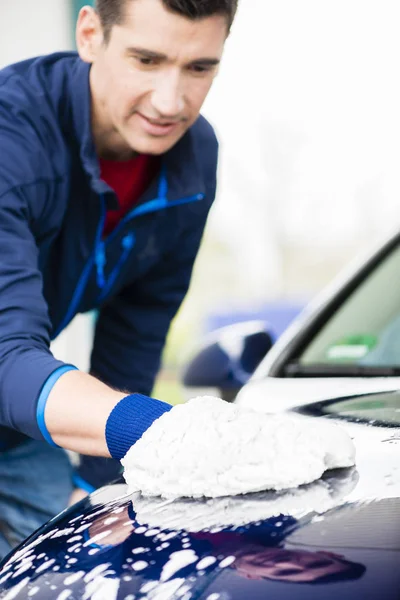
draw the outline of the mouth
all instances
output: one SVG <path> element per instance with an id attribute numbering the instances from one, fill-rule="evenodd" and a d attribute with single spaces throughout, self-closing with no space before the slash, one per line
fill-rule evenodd
<path id="1" fill-rule="evenodd" d="M 169 121 L 153 119 L 145 116 L 140 113 L 136 113 L 141 122 L 142 128 L 149 134 L 156 137 L 161 137 L 166 136 L 173 132 L 179 126 L 180 120 Z"/>

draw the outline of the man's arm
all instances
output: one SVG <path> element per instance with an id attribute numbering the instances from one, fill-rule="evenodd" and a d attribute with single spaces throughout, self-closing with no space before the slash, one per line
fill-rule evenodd
<path id="1" fill-rule="evenodd" d="M 86 452 L 99 456 L 110 456 L 105 433 L 107 418 L 126 393 L 114 390 L 91 376 L 77 371 L 54 358 L 50 350 L 50 333 L 52 328 L 46 301 L 43 295 L 43 280 L 39 265 L 39 251 L 32 225 L 40 219 L 46 200 L 51 194 L 51 181 L 40 177 L 35 154 L 18 158 L 21 153 L 20 142 L 17 136 L 3 136 L 0 129 L 0 148 L 7 148 L 9 161 L 0 162 L 0 407 L 0 424 L 20 432 L 34 439 L 43 440 L 72 450 Z M 135 435 L 140 435 L 151 422 L 167 409 L 164 403 L 150 400 L 143 411 L 141 397 L 135 397 L 124 403 L 124 410 L 146 414 L 148 420 L 141 418 L 137 424 L 127 421 L 127 428 Z M 110 420 L 108 442 L 116 445 L 124 419 Z"/>
<path id="2" fill-rule="evenodd" d="M 47 305 L 43 295 L 42 275 L 38 267 L 38 248 L 29 224 L 29 205 L 27 194 L 32 194 L 32 185 L 27 192 L 22 187 L 5 191 L 0 198 L 0 423 L 36 439 L 48 439 L 48 433 L 55 443 L 72 450 L 87 452 L 97 455 L 109 456 L 104 433 L 107 416 L 125 393 L 116 391 L 87 374 L 79 372 L 55 359 L 49 350 L 51 325 L 49 319 Z M 44 193 L 44 185 L 40 185 L 39 190 Z"/>
<path id="3" fill-rule="evenodd" d="M 64 448 L 88 455 L 110 457 L 105 436 L 105 428 L 108 417 L 113 409 L 120 400 L 127 396 L 127 392 L 117 392 L 91 375 L 78 371 L 71 370 L 60 377 L 53 387 L 47 400 L 44 415 L 47 429 L 54 443 Z"/>
<path id="4" fill-rule="evenodd" d="M 177 267 L 176 256 L 184 257 L 183 246 L 187 240 L 179 240 L 174 256 L 168 256 L 146 281 L 131 290 L 134 300 L 130 316 L 106 305 L 104 319 L 100 317 L 100 335 L 110 346 L 106 352 L 100 343 L 96 344 L 92 362 L 94 373 L 100 375 L 105 384 L 87 374 L 76 372 L 53 357 L 50 351 L 51 324 L 43 291 L 42 275 L 38 265 L 39 252 L 32 226 L 39 224 L 48 199 L 55 192 L 51 189 L 51 174 L 42 173 L 42 165 L 48 165 L 40 147 L 36 148 L 31 136 L 23 146 L 25 128 L 30 126 L 23 122 L 19 130 L 12 133 L 10 126 L 0 132 L 0 147 L 6 158 L 0 164 L 0 424 L 37 439 L 43 439 L 69 449 L 98 456 L 119 458 L 126 445 L 135 441 L 158 416 L 170 408 L 164 403 L 135 394 L 127 397 L 121 389 L 140 390 L 153 381 L 159 362 L 159 357 L 167 328 L 161 325 L 167 320 L 168 325 L 186 290 L 184 285 L 170 285 Z M 132 338 L 126 337 L 126 326 L 133 315 L 135 342 L 131 347 Z M 133 364 L 129 361 L 142 353 L 151 357 L 143 370 L 139 360 Z M 147 314 L 153 315 L 154 319 L 146 320 L 144 330 L 140 319 Z M 182 266 L 190 274 L 193 260 Z M 125 349 L 128 355 L 114 354 L 115 349 Z M 163 283 L 160 295 L 158 284 L 161 279 Z M 199 243 L 202 230 L 197 233 Z M 119 326 L 115 330 L 115 317 Z"/>
<path id="5" fill-rule="evenodd" d="M 68 449 L 92 456 L 110 456 L 105 435 L 105 430 L 109 415 L 117 404 L 131 392 L 114 390 L 118 387 L 133 392 L 150 393 L 159 366 L 161 354 L 169 327 L 187 291 L 194 262 L 200 242 L 207 212 L 192 231 L 187 231 L 183 240 L 179 240 L 175 248 L 144 277 L 135 284 L 126 289 L 103 308 L 98 320 L 92 357 L 92 369 L 105 383 L 88 374 L 76 371 L 68 371 L 55 383 L 47 399 L 44 415 L 46 427 L 54 443 Z"/>
<path id="6" fill-rule="evenodd" d="M 35 439 L 43 439 L 71 450 L 96 456 L 120 457 L 122 442 L 124 450 L 138 439 L 155 418 L 170 408 L 162 402 L 143 397 L 138 394 L 125 398 L 127 393 L 121 390 L 141 391 L 151 386 L 159 364 L 160 354 L 170 322 L 186 292 L 194 259 L 201 236 L 202 226 L 196 229 L 194 244 L 190 243 L 194 255 L 189 257 L 183 249 L 189 242 L 191 233 L 177 243 L 173 253 L 160 262 L 149 276 L 130 289 L 126 296 L 118 297 L 104 307 L 98 323 L 98 334 L 92 358 L 92 368 L 106 383 L 102 383 L 90 375 L 76 371 L 54 358 L 49 350 L 51 325 L 46 302 L 43 296 L 43 281 L 38 265 L 38 249 L 34 235 L 30 227 L 30 205 L 38 201 L 46 192 L 44 182 L 36 188 L 21 186 L 6 190 L 0 197 L 0 336 L 0 424 L 21 432 Z"/>
<path id="7" fill-rule="evenodd" d="M 125 289 L 116 297 L 102 308 L 97 324 L 92 359 L 91 371 L 112 387 L 134 391 L 148 396 L 151 392 L 160 363 L 161 355 L 170 324 L 186 294 L 190 281 L 193 265 L 201 240 L 208 208 L 204 205 L 203 214 L 196 215 L 191 228 L 187 227 L 174 246 L 145 276 Z M 94 487 L 107 483 L 112 479 L 118 478 L 121 468 L 117 462 L 113 471 L 110 464 L 83 456 L 77 472 L 82 481 Z M 82 454 L 92 454 L 85 450 Z M 142 407 L 146 410 L 146 404 Z"/>

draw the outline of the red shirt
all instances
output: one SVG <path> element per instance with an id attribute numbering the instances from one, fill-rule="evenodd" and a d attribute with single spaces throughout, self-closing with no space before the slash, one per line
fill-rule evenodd
<path id="1" fill-rule="evenodd" d="M 110 210 L 107 212 L 103 235 L 106 236 L 117 226 L 120 221 L 136 204 L 142 195 L 146 190 L 158 172 L 160 167 L 160 158 L 156 156 L 141 154 L 128 161 L 115 161 L 100 159 L 101 178 L 115 191 L 119 201 L 119 208 L 115 210 Z"/>

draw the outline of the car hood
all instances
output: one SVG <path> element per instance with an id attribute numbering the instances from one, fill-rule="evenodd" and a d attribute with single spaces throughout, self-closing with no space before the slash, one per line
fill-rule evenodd
<path id="1" fill-rule="evenodd" d="M 9 600 L 35 597 L 62 600 L 86 599 L 103 600 L 264 600 L 270 597 L 279 600 L 327 600 L 363 598 L 397 600 L 400 587 L 400 477 L 399 460 L 400 429 L 353 423 L 345 423 L 357 449 L 356 468 L 328 472 L 317 482 L 291 490 L 203 500 L 166 500 L 143 498 L 138 494 L 126 495 L 126 486 L 121 484 L 105 487 L 58 516 L 37 532 L 5 560 L 0 569 L 0 597 Z"/>
<path id="2" fill-rule="evenodd" d="M 260 379 L 252 379 L 241 389 L 235 401 L 236 404 L 264 412 L 279 412 L 294 408 L 309 403 L 351 396 L 359 396 L 371 393 L 400 390 L 400 377 L 313 377 L 291 378 L 264 377 Z"/>

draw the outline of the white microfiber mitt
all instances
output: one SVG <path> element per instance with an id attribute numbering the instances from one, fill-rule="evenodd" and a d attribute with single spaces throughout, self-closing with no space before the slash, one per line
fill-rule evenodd
<path id="1" fill-rule="evenodd" d="M 130 449 L 121 461 L 130 493 L 139 491 L 146 496 L 160 496 L 166 498 L 191 497 L 219 497 L 272 489 L 279 490 L 296 487 L 319 479 L 327 469 L 354 466 L 355 448 L 348 434 L 334 423 L 288 414 L 271 415 L 259 413 L 226 402 L 218 398 L 205 396 L 192 399 L 188 403 L 176 406 L 156 420 L 136 443 Z"/>

